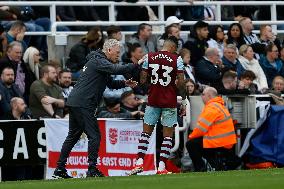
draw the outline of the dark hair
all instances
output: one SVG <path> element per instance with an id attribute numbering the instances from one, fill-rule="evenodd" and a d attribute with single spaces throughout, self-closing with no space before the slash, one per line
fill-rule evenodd
<path id="1" fill-rule="evenodd" d="M 209 24 L 203 21 L 200 20 L 198 21 L 193 25 L 194 31 L 196 31 L 198 29 L 207 27 L 208 29 Z"/>
<path id="2" fill-rule="evenodd" d="M 124 99 L 133 94 L 135 93 L 131 90 L 130 91 L 126 91 L 122 93 L 121 98 L 122 103 Z"/>
<path id="3" fill-rule="evenodd" d="M 215 26 L 210 26 L 209 29 L 209 38 L 211 38 L 217 41 L 217 32 L 220 27 L 223 32 L 224 32 L 224 30 L 223 26 L 219 25 L 213 25 Z"/>
<path id="4" fill-rule="evenodd" d="M 59 79 L 63 73 L 71 73 L 71 70 L 68 68 L 64 68 L 66 69 L 62 69 L 59 73 Z"/>
<path id="5" fill-rule="evenodd" d="M 105 103 L 106 107 L 111 108 L 115 107 L 117 104 L 120 104 L 120 100 L 117 98 L 104 98 Z"/>
<path id="6" fill-rule="evenodd" d="M 247 70 L 245 71 L 241 74 L 240 79 L 243 79 L 248 78 L 252 80 L 256 79 L 256 75 L 254 74 L 255 73 L 249 70 Z"/>
<path id="7" fill-rule="evenodd" d="M 226 71 L 223 75 L 222 79 L 236 78 L 237 77 L 237 73 L 235 71 L 229 70 L 230 71 Z"/>
<path id="8" fill-rule="evenodd" d="M 265 46 L 265 54 L 269 53 L 267 52 L 272 52 L 273 47 L 276 46 L 278 50 L 278 48 L 277 45 L 272 42 L 269 43 L 269 44 Z"/>
<path id="9" fill-rule="evenodd" d="M 108 29 L 106 29 L 108 37 L 111 37 L 111 35 L 116 33 L 121 32 L 121 28 L 119 26 L 111 25 L 108 27 L 106 28 Z"/>
<path id="10" fill-rule="evenodd" d="M 232 23 L 229 27 L 227 34 L 228 38 L 227 40 L 227 44 L 235 44 L 235 42 L 238 49 L 239 49 L 241 45 L 246 44 L 245 40 L 244 39 L 244 35 L 241 25 L 238 23 Z M 231 32 L 231 31 L 234 26 L 237 26 L 238 27 L 240 31 L 240 35 L 237 39 L 233 38 L 232 39 Z"/>
<path id="11" fill-rule="evenodd" d="M 168 41 L 173 43 L 177 46 L 175 47 L 178 47 L 178 39 L 174 36 L 170 36 L 164 40 L 166 41 L 164 42 Z"/>
<path id="12" fill-rule="evenodd" d="M 146 26 L 152 27 L 151 28 L 153 27 L 149 24 L 145 23 L 142 23 L 138 25 L 138 29 L 137 34 L 138 35 L 141 33 L 139 32 L 143 30 L 147 27 Z"/>
<path id="13" fill-rule="evenodd" d="M 47 64 L 43 66 L 40 70 L 40 77 L 42 78 L 44 74 L 45 73 L 49 73 L 49 67 L 52 67 L 56 69 L 54 65 L 50 64 Z"/>
<path id="14" fill-rule="evenodd" d="M 128 50 L 127 55 L 130 59 L 131 58 L 131 54 L 133 51 L 134 53 L 136 49 L 141 47 L 142 46 L 138 43 L 136 43 L 130 44 L 132 43 L 127 43 Z"/>

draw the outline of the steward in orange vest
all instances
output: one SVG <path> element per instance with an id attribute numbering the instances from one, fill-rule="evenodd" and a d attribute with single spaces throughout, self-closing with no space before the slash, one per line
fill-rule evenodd
<path id="1" fill-rule="evenodd" d="M 190 156 L 193 162 L 196 171 L 206 171 L 206 166 L 202 158 L 204 158 L 211 164 L 210 160 L 216 156 L 217 151 L 230 151 L 234 145 L 237 141 L 233 122 L 232 118 L 229 112 L 225 106 L 222 98 L 218 96 L 216 89 L 212 87 L 207 87 L 202 94 L 202 99 L 205 105 L 203 110 L 200 115 L 198 119 L 197 124 L 193 131 L 189 136 L 189 140 L 186 145 Z M 210 165 L 213 167 L 215 165 Z"/>

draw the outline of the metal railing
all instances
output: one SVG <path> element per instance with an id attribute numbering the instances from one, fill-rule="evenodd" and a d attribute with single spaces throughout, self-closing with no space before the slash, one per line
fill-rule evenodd
<path id="1" fill-rule="evenodd" d="M 32 1 L 34 2 L 26 1 L 0 1 L 0 5 L 17 6 L 23 6 L 27 5 L 36 6 L 49 6 L 50 10 L 51 32 L 44 32 L 40 33 L 36 32 L 30 32 L 27 34 L 34 35 L 42 34 L 46 35 L 50 34 L 54 35 L 59 33 L 56 29 L 57 26 L 94 26 L 98 25 L 102 26 L 106 26 L 114 24 L 117 25 L 126 25 L 130 26 L 137 25 L 141 23 L 141 21 L 116 21 L 115 14 L 115 8 L 121 6 L 146 6 L 146 5 L 158 7 L 158 21 L 144 21 L 153 25 L 157 25 L 162 27 L 165 23 L 164 8 L 168 6 L 189 6 L 212 5 L 216 5 L 215 17 L 216 15 L 216 21 L 206 21 L 210 24 L 217 24 L 228 25 L 236 21 L 222 21 L 221 18 L 222 13 L 221 10 L 221 6 L 232 6 L 236 5 L 241 6 L 270 6 L 271 14 L 271 20 L 267 21 L 253 21 L 253 24 L 259 25 L 264 24 L 269 24 L 273 25 L 273 32 L 284 33 L 284 30 L 277 30 L 276 25 L 284 24 L 284 20 L 278 21 L 277 18 L 277 12 L 276 7 L 279 5 L 284 5 L 284 1 L 209 1 L 197 1 L 190 5 L 188 2 L 171 2 L 165 1 L 147 2 L 127 3 L 123 2 L 103 1 L 98 2 L 94 1 L 77 1 L 79 2 L 71 1 Z M 56 6 L 103 6 L 108 8 L 109 21 L 87 21 L 75 22 L 56 21 Z M 181 25 L 192 25 L 197 21 L 184 21 Z"/>

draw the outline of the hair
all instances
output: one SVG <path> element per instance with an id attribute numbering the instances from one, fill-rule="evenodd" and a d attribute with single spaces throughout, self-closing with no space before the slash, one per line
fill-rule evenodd
<path id="1" fill-rule="evenodd" d="M 223 75 L 222 80 L 227 79 L 235 79 L 237 77 L 237 73 L 235 71 L 229 70 L 230 71 L 226 71 Z"/>
<path id="2" fill-rule="evenodd" d="M 277 76 L 275 76 L 272 82 L 273 83 L 277 80 L 275 79 L 279 79 L 283 81 L 284 83 L 284 77 L 283 77 L 279 75 Z"/>
<path id="3" fill-rule="evenodd" d="M 126 98 L 132 95 L 133 94 L 135 93 L 131 90 L 130 91 L 126 91 L 122 93 L 121 98 L 121 102 L 124 102 Z"/>
<path id="4" fill-rule="evenodd" d="M 21 43 L 17 41 L 12 41 L 14 42 L 9 43 L 7 47 L 7 52 L 14 48 L 16 46 L 22 47 L 20 48 L 23 50 L 22 44 Z"/>
<path id="5" fill-rule="evenodd" d="M 175 36 L 171 36 L 167 38 L 166 38 L 164 42 L 164 45 L 162 46 L 164 46 L 170 43 L 176 45 L 174 46 L 178 47 L 178 40 Z"/>
<path id="6" fill-rule="evenodd" d="M 227 34 L 228 38 L 227 40 L 227 44 L 236 43 L 237 43 L 236 45 L 238 49 L 241 45 L 245 44 L 244 35 L 241 25 L 238 23 L 232 23 L 229 27 Z M 240 35 L 237 39 L 233 38 L 232 39 L 231 32 L 231 31 L 234 26 L 237 26 L 238 27 L 240 31 Z"/>
<path id="7" fill-rule="evenodd" d="M 239 54 L 243 56 L 244 54 L 245 53 L 246 53 L 249 47 L 252 47 L 250 45 L 246 44 L 242 45 L 239 49 Z"/>
<path id="8" fill-rule="evenodd" d="M 205 52 L 205 56 L 208 57 L 214 55 L 216 55 L 214 54 L 218 51 L 217 50 L 216 48 L 207 48 Z"/>
<path id="9" fill-rule="evenodd" d="M 53 65 L 51 64 L 47 64 L 43 66 L 40 71 L 40 77 L 42 78 L 43 77 L 45 73 L 49 73 L 49 68 L 52 67 L 56 69 L 57 68 Z"/>
<path id="10" fill-rule="evenodd" d="M 103 51 L 105 54 L 108 50 L 109 49 L 110 49 L 115 46 L 119 46 L 120 44 L 118 40 L 114 39 L 110 39 L 106 40 L 103 46 L 102 52 Z"/>
<path id="11" fill-rule="evenodd" d="M 56 68 L 61 67 L 62 67 L 60 61 L 56 59 L 51 59 L 53 60 L 49 60 L 48 63 L 50 65 Z"/>
<path id="12" fill-rule="evenodd" d="M 241 75 L 240 78 L 241 79 L 243 79 L 248 78 L 253 81 L 254 80 L 256 79 L 256 75 L 254 74 L 255 73 L 249 70 L 244 71 Z"/>
<path id="13" fill-rule="evenodd" d="M 25 24 L 24 23 L 24 22 L 17 20 L 19 21 L 15 21 L 14 24 L 13 22 L 10 28 L 10 30 L 12 30 L 26 28 Z"/>
<path id="14" fill-rule="evenodd" d="M 17 97 L 13 97 L 10 101 L 10 105 L 12 109 L 14 105 L 15 106 L 18 102 L 18 101 L 22 99 L 23 98 Z"/>
<path id="15" fill-rule="evenodd" d="M 121 28 L 119 26 L 111 25 L 108 27 L 107 26 L 106 32 L 107 30 L 107 34 L 109 38 L 114 34 L 117 34 L 115 33 L 121 32 Z"/>
<path id="16" fill-rule="evenodd" d="M 269 44 L 265 46 L 265 51 L 266 55 L 268 52 L 272 52 L 272 50 L 274 46 L 277 47 L 278 50 L 277 44 L 276 46 L 274 43 L 269 43 Z"/>
<path id="17" fill-rule="evenodd" d="M 180 54 L 181 58 L 185 58 L 183 57 L 187 54 L 191 54 L 190 50 L 186 48 L 182 48 L 179 52 L 179 56 Z"/>
<path id="18" fill-rule="evenodd" d="M 87 45 L 91 44 L 95 42 L 95 48 L 102 48 L 103 42 L 104 40 L 103 33 L 100 27 L 99 26 L 95 26 L 95 27 L 90 28 L 87 33 L 82 39 L 82 41 L 84 41 Z M 102 35 L 102 36 L 99 35 L 99 31 Z"/>
<path id="19" fill-rule="evenodd" d="M 227 48 L 228 49 L 232 49 L 237 52 L 237 48 L 236 45 L 232 44 L 229 44 L 225 46 L 225 50 Z"/>
<path id="20" fill-rule="evenodd" d="M 266 24 L 265 25 L 261 25 L 260 28 L 260 36 L 263 35 L 264 32 L 267 26 L 272 27 L 270 25 Z"/>
<path id="21" fill-rule="evenodd" d="M 4 70 L 9 69 L 9 70 L 13 70 L 14 73 L 14 69 L 10 66 L 8 66 L 4 67 L 1 71 L 1 77 L 2 75 L 4 71 Z"/>
<path id="22" fill-rule="evenodd" d="M 139 35 L 141 31 L 145 29 L 147 25 L 148 26 L 152 28 L 153 27 L 149 24 L 145 23 L 142 23 L 138 25 L 138 28 L 137 35 Z"/>
<path id="23" fill-rule="evenodd" d="M 200 20 L 198 21 L 193 25 L 194 31 L 198 30 L 196 29 L 204 28 L 209 26 L 209 24 L 203 21 Z"/>
<path id="24" fill-rule="evenodd" d="M 136 49 L 141 47 L 142 46 L 138 43 L 132 43 L 134 44 L 129 43 L 127 44 L 128 48 L 127 56 L 130 57 L 131 57 L 131 53 L 135 52 Z"/>
<path id="25" fill-rule="evenodd" d="M 239 21 L 240 25 L 242 26 L 245 20 L 246 21 L 248 19 L 252 20 L 248 17 L 242 17 Z"/>
<path id="26" fill-rule="evenodd" d="M 39 63 L 35 63 L 34 60 L 34 56 L 37 52 L 39 55 L 39 50 L 34 47 L 30 47 L 27 49 L 26 50 L 23 56 L 23 58 L 24 62 L 27 63 L 32 72 L 35 74 L 37 81 L 39 78 Z"/>
<path id="27" fill-rule="evenodd" d="M 165 33 L 162 34 L 161 39 L 165 39 L 168 38 L 169 34 L 172 32 L 172 28 L 179 28 L 176 24 L 172 24 L 166 27 L 165 28 Z"/>
<path id="28" fill-rule="evenodd" d="M 213 39 L 217 41 L 217 32 L 220 27 L 224 33 L 224 29 L 223 26 L 219 25 L 214 25 L 216 26 L 210 26 L 209 31 L 209 36 L 208 37 Z"/>
<path id="29" fill-rule="evenodd" d="M 194 90 L 193 92 L 194 94 L 197 88 L 197 85 L 196 84 L 191 78 L 187 78 L 186 80 L 185 78 L 185 85 L 190 82 L 191 83 L 194 85 Z M 188 95 L 192 95 L 188 93 L 187 89 L 186 87 L 186 91 Z"/>
<path id="30" fill-rule="evenodd" d="M 61 75 L 64 73 L 71 73 L 71 70 L 67 68 L 63 69 L 59 72 L 59 78 L 61 78 Z"/>
<path id="31" fill-rule="evenodd" d="M 112 108 L 116 106 L 118 104 L 120 104 L 120 100 L 116 98 L 104 98 L 104 101 L 107 108 Z"/>

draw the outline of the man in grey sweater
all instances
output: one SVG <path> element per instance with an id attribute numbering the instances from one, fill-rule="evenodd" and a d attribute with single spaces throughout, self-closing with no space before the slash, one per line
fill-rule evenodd
<path id="1" fill-rule="evenodd" d="M 69 130 L 68 135 L 63 144 L 61 151 L 60 157 L 57 163 L 57 167 L 54 172 L 53 178 L 71 178 L 67 173 L 65 166 L 69 154 L 83 132 L 87 134 L 89 140 L 88 145 L 88 164 L 89 162 L 87 177 L 102 177 L 104 176 L 96 167 L 100 142 L 100 138 L 101 138 L 96 116 L 96 112 L 106 86 L 110 88 L 119 88 L 127 86 L 134 87 L 137 85 L 137 81 L 128 80 L 124 81 L 114 80 L 109 76 L 112 74 L 120 74 L 120 75 L 131 72 L 135 69 L 137 65 L 133 64 L 122 65 L 116 64 L 119 60 L 120 50 L 119 42 L 114 39 L 109 39 L 104 43 L 103 50 L 93 51 L 87 57 L 87 62 L 76 84 L 70 94 L 67 100 L 67 105 L 70 111 L 69 118 Z"/>

